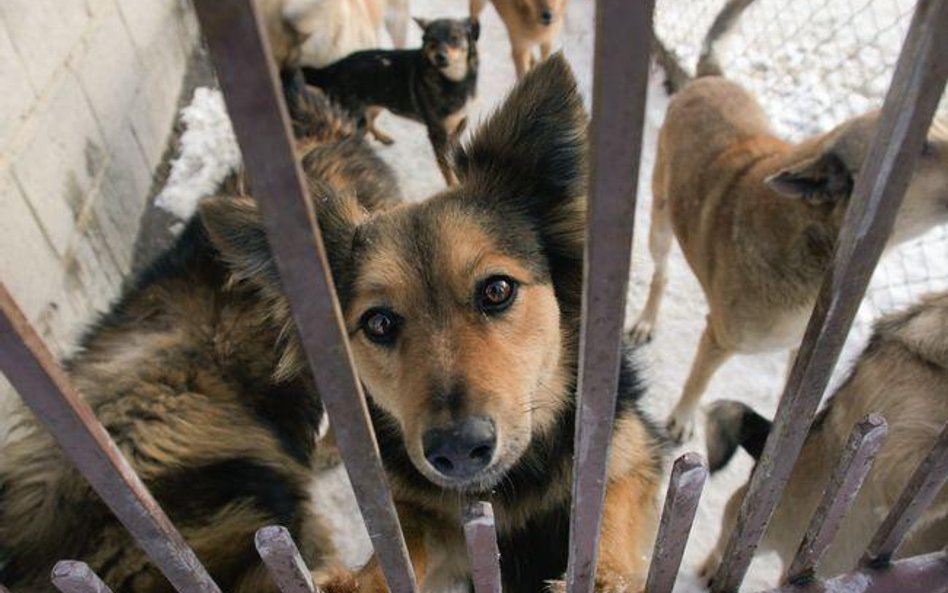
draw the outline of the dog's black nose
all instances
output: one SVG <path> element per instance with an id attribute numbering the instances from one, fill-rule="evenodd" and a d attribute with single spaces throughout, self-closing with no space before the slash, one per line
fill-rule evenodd
<path id="1" fill-rule="evenodd" d="M 425 458 L 440 473 L 448 478 L 463 479 L 472 477 L 489 464 L 493 456 L 496 444 L 496 433 L 493 420 L 481 417 L 467 419 L 449 427 L 429 430 L 423 436 L 422 441 Z"/>
<path id="2" fill-rule="evenodd" d="M 548 10 L 543 10 L 540 16 L 542 24 L 547 25 L 551 24 L 553 20 L 553 16 L 552 12 Z"/>
<path id="3" fill-rule="evenodd" d="M 447 54 L 443 52 L 440 52 L 436 54 L 435 58 L 437 66 L 443 67 L 448 65 L 449 61 Z"/>

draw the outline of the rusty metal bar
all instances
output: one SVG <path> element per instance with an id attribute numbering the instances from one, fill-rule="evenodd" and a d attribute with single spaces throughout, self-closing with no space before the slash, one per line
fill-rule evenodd
<path id="1" fill-rule="evenodd" d="M 51 581 L 56 588 L 63 593 L 112 593 L 111 589 L 98 577 L 86 563 L 80 561 L 66 560 L 60 560 L 51 571 Z"/>
<path id="2" fill-rule="evenodd" d="M 787 582 L 797 584 L 812 580 L 816 569 L 833 540 L 846 514 L 870 470 L 876 455 L 884 442 L 888 429 L 885 420 L 877 414 L 870 414 L 854 426 L 832 475 L 795 556 L 787 572 Z"/>
<path id="3" fill-rule="evenodd" d="M 322 241 L 294 151 L 286 109 L 278 89 L 276 73 L 253 0 L 195 0 L 195 6 L 222 89 L 252 187 L 252 193 L 260 206 L 268 240 L 318 389 L 335 431 L 335 436 L 379 562 L 391 593 L 415 593 L 415 578 L 383 468 L 361 385 L 356 375 Z"/>
<path id="4" fill-rule="evenodd" d="M 258 530 L 255 535 L 255 547 L 274 581 L 283 593 L 317 593 L 309 569 L 302 558 L 296 545 L 287 529 L 281 526 L 267 526 Z"/>
<path id="5" fill-rule="evenodd" d="M 673 466 L 657 536 L 652 557 L 645 589 L 649 593 L 671 593 L 674 586 L 708 472 L 707 466 L 702 456 L 694 452 L 688 452 L 677 459 Z"/>
<path id="6" fill-rule="evenodd" d="M 583 324 L 581 335 L 570 532 L 570 549 L 566 581 L 569 593 L 591 593 L 598 554 L 598 544 L 606 482 L 606 466 L 614 417 L 623 323 L 630 263 L 630 256 L 648 78 L 653 1 L 599 0 L 597 5 L 595 66 L 590 146 L 589 198 L 586 240 L 583 304 Z"/>
<path id="7" fill-rule="evenodd" d="M 920 464 L 906 485 L 897 501 L 875 534 L 863 559 L 864 564 L 876 564 L 888 562 L 895 553 L 908 531 L 939 493 L 948 478 L 948 424 L 946 424 L 934 446 Z"/>
<path id="8" fill-rule="evenodd" d="M 741 583 L 799 453 L 874 268 L 887 240 L 948 75 L 948 34 L 948 0 L 920 0 L 883 107 L 880 123 L 865 164 L 857 179 L 831 267 L 825 278 L 804 338 L 777 410 L 774 426 L 750 481 L 735 528 L 728 542 L 722 562 L 712 582 L 713 593 L 735 592 Z"/>
<path id="9" fill-rule="evenodd" d="M 825 581 L 813 581 L 801 584 L 790 584 L 761 593 L 948 593 L 948 554 L 942 551 L 898 561 L 879 569 L 866 566 Z"/>
<path id="10" fill-rule="evenodd" d="M 496 535 L 494 516 L 492 506 L 486 502 L 472 502 L 464 510 L 463 522 L 468 554 L 470 560 L 475 593 L 501 593 L 502 583 L 499 559 L 500 555 Z"/>
<path id="11" fill-rule="evenodd" d="M 0 281 L 0 368 L 25 402 L 58 443 L 66 458 L 72 462 L 158 568 L 178 591 L 193 593 L 220 593 L 217 586 L 120 452 L 109 435 L 18 307 L 4 284 Z"/>

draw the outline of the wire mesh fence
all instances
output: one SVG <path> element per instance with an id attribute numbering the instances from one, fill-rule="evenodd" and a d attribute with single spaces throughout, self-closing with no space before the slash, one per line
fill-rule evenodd
<path id="1" fill-rule="evenodd" d="M 754 0 L 738 19 L 735 28 L 715 46 L 724 73 L 756 94 L 779 134 L 794 141 L 827 131 L 849 118 L 881 106 L 916 4 L 915 0 Z M 891 249 L 880 262 L 852 330 L 849 352 L 854 353 L 868 336 L 872 319 L 917 301 L 924 293 L 948 290 L 948 227 L 937 227 L 920 238 Z M 655 30 L 664 45 L 673 51 L 688 72 L 693 72 L 706 33 L 727 0 L 658 0 L 655 12 Z M 948 94 L 944 94 L 936 117 L 948 126 Z"/>

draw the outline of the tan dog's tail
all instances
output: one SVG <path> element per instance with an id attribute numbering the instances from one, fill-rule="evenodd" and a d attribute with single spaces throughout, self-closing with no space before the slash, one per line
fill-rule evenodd
<path id="1" fill-rule="evenodd" d="M 666 75 L 665 87 L 668 93 L 673 94 L 694 78 L 708 76 L 723 76 L 724 72 L 720 65 L 715 49 L 717 42 L 733 30 L 739 18 L 743 13 L 755 0 L 729 0 L 716 17 L 703 40 L 701 53 L 693 77 L 684 69 L 675 53 L 664 46 L 657 36 L 653 37 L 653 48 L 657 61 L 664 68 Z"/>
<path id="2" fill-rule="evenodd" d="M 740 402 L 728 400 L 715 401 L 708 413 L 706 428 L 706 442 L 710 472 L 716 472 L 727 464 L 739 447 L 744 448 L 755 460 L 759 459 L 771 428 L 771 422 L 758 414 L 748 406 Z"/>

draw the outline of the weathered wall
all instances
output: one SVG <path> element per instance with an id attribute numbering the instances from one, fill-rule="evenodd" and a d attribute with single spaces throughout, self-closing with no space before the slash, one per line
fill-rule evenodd
<path id="1" fill-rule="evenodd" d="M 50 346 L 60 355 L 67 353 L 84 325 L 114 297 L 130 266 L 134 241 L 156 169 L 167 145 L 187 64 L 197 40 L 196 24 L 188 0 L 2 0 L 0 8 L 0 277 Z M 10 388 L 0 379 L 0 414 L 10 407 Z"/>

